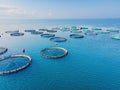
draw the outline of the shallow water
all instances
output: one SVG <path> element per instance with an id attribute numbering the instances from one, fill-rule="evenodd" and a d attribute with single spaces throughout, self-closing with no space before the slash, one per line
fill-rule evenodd
<path id="1" fill-rule="evenodd" d="M 118 40 L 111 39 L 111 35 L 113 35 L 117 33 L 104 34 L 100 34 L 96 36 L 90 36 L 88 35 L 83 38 L 79 39 L 70 38 L 69 35 L 71 34 L 70 32 L 66 32 L 58 31 L 58 32 L 54 34 L 59 37 L 64 37 L 68 39 L 66 42 L 58 43 L 57 47 L 58 46 L 66 48 L 68 50 L 68 54 L 66 57 L 54 60 L 55 59 L 47 59 L 40 56 L 40 51 L 45 48 L 47 47 L 56 46 L 56 43 L 54 42 L 49 41 L 49 38 L 44 38 L 39 35 L 32 35 L 26 32 L 24 36 L 16 37 L 12 37 L 8 34 L 4 33 L 2 37 L 0 39 L 0 46 L 4 46 L 8 48 L 8 52 L 4 54 L 0 57 L 7 55 L 16 54 L 22 54 L 21 48 L 25 48 L 26 50 L 25 54 L 29 55 L 32 59 L 32 64 L 28 68 L 17 73 L 12 74 L 3 76 L 0 76 L 0 90 L 34 90 L 32 89 L 39 90 L 119 90 L 120 88 L 120 54 L 119 56 L 120 50 L 120 41 Z M 83 25 L 95 27 L 97 26 L 100 27 L 115 28 L 119 29 L 120 27 L 120 19 L 114 19 L 116 20 L 110 19 L 106 19 L 108 20 L 16 20 L 11 22 L 6 20 L 2 21 L 0 21 L 1 27 L 0 25 L 1 33 L 2 33 L 7 30 L 15 30 L 19 28 L 22 33 L 24 29 L 36 29 L 48 27 L 49 28 L 57 26 Z"/>

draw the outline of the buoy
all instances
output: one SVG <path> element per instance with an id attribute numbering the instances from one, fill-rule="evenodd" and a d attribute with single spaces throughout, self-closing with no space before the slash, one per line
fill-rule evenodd
<path id="1" fill-rule="evenodd" d="M 23 54 L 25 51 L 24 47 L 22 50 Z"/>

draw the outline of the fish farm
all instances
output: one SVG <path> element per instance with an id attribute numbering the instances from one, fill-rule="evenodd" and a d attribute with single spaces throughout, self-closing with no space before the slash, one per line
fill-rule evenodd
<path id="1" fill-rule="evenodd" d="M 111 29 L 97 28 L 92 28 L 81 26 L 82 27 L 73 26 L 67 27 L 69 26 L 66 26 L 62 27 L 54 27 L 50 29 L 45 28 L 41 29 L 36 29 L 38 30 L 32 29 L 24 30 L 24 32 L 18 32 L 21 30 L 5 31 L 5 32 L 7 35 L 10 34 L 10 36 L 21 36 L 26 35 L 26 33 L 33 35 L 34 38 L 34 35 L 38 35 L 35 37 L 42 38 L 40 39 L 46 38 L 46 41 L 56 42 L 50 44 L 55 44 L 55 45 L 48 47 L 44 47 L 44 49 L 42 48 L 40 52 L 40 56 L 41 56 L 48 59 L 53 59 L 62 58 L 68 55 L 68 50 L 63 47 L 61 43 L 61 42 L 66 42 L 69 38 L 69 41 L 73 39 L 70 38 L 83 38 L 89 36 L 94 36 L 96 37 L 100 35 L 111 35 L 110 37 L 113 39 L 120 40 L 120 34 L 118 29 Z M 2 47 L 0 47 L 0 55 L 4 55 L 3 54 L 6 56 L 1 56 L 0 61 L 0 75 L 2 75 L 14 73 L 22 70 L 26 68 L 31 64 L 32 60 L 32 58 L 30 56 L 22 54 L 10 55 L 8 56 L 4 54 L 8 51 L 8 48 Z M 62 35 L 60 37 L 59 33 L 60 33 L 64 34 L 64 38 Z M 25 49 L 21 49 L 23 53 L 25 53 Z M 0 36 L 2 37 L 0 38 L 4 37 L 3 32 Z M 65 44 L 67 43 L 63 43 Z M 67 33 L 69 34 L 66 34 Z M 23 51 L 24 50 L 24 52 Z"/>

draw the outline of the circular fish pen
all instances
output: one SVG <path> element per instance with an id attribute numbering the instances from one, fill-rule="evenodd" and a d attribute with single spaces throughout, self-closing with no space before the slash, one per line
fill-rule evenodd
<path id="1" fill-rule="evenodd" d="M 106 31 L 115 32 L 119 32 L 119 30 L 113 29 L 109 29 Z"/>
<path id="2" fill-rule="evenodd" d="M 6 53 L 8 49 L 9 48 L 1 47 L 0 48 L 0 55 Z"/>
<path id="3" fill-rule="evenodd" d="M 52 28 L 52 30 L 56 30 L 57 31 L 61 29 L 58 27 L 54 27 L 56 28 Z"/>
<path id="4" fill-rule="evenodd" d="M 80 29 L 90 29 L 87 27 L 80 27 Z"/>
<path id="5" fill-rule="evenodd" d="M 66 31 L 70 31 L 70 28 L 68 27 L 63 27 L 61 30 L 61 31 L 66 32 Z"/>
<path id="6" fill-rule="evenodd" d="M 100 28 L 94 28 L 91 30 L 103 30 Z"/>
<path id="7" fill-rule="evenodd" d="M 24 30 L 24 32 L 35 32 L 37 30 Z"/>
<path id="8" fill-rule="evenodd" d="M 71 34 L 70 37 L 73 38 L 84 38 L 84 35 L 80 34 Z"/>
<path id="9" fill-rule="evenodd" d="M 67 55 L 68 53 L 68 52 L 65 48 L 59 47 L 48 47 L 50 48 L 46 48 L 40 51 L 42 52 L 40 52 L 41 56 L 42 56 L 46 58 L 57 59 L 57 58 L 61 58 Z"/>
<path id="10" fill-rule="evenodd" d="M 56 35 L 54 34 L 41 34 L 41 37 L 50 38 L 50 37 L 54 37 Z"/>
<path id="11" fill-rule="evenodd" d="M 23 33 L 12 33 L 9 35 L 14 36 L 23 36 L 25 34 Z"/>
<path id="12" fill-rule="evenodd" d="M 106 30 L 100 30 L 102 31 L 98 31 L 98 33 L 103 34 L 109 34 L 111 32 Z"/>
<path id="13" fill-rule="evenodd" d="M 35 31 L 36 32 L 31 32 L 32 35 L 38 35 L 43 34 L 43 32 Z"/>
<path id="14" fill-rule="evenodd" d="M 29 56 L 25 55 L 11 55 L 11 56 L 0 58 L 0 75 L 4 75 L 8 74 L 15 73 L 22 70 L 26 68 L 31 64 L 32 60 Z"/>
<path id="15" fill-rule="evenodd" d="M 19 33 L 19 30 L 15 30 L 13 31 L 7 31 L 4 33 Z"/>
<path id="16" fill-rule="evenodd" d="M 55 42 L 66 42 L 68 40 L 66 38 L 62 37 L 53 37 L 49 39 L 50 41 Z"/>
<path id="17" fill-rule="evenodd" d="M 49 29 L 37 29 L 40 31 L 47 31 Z"/>
<path id="18" fill-rule="evenodd" d="M 94 32 L 94 30 L 86 29 L 81 30 L 87 33 L 90 32 Z"/>
<path id="19" fill-rule="evenodd" d="M 57 32 L 57 30 L 47 30 L 47 32 L 53 33 Z"/>
<path id="20" fill-rule="evenodd" d="M 113 35 L 111 38 L 113 39 L 120 40 L 120 35 Z"/>
<path id="21" fill-rule="evenodd" d="M 73 30 L 69 32 L 73 33 L 82 33 L 82 31 L 80 30 Z"/>
<path id="22" fill-rule="evenodd" d="M 96 32 L 87 32 L 83 33 L 86 35 L 93 36 L 95 36 L 99 34 Z"/>
<path id="23" fill-rule="evenodd" d="M 71 30 L 80 30 L 76 27 L 78 26 L 71 26 Z"/>

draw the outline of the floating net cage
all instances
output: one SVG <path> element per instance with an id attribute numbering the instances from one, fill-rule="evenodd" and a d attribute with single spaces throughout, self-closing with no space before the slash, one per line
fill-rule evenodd
<path id="1" fill-rule="evenodd" d="M 88 29 L 88 27 L 80 27 L 80 29 Z"/>
<path id="2" fill-rule="evenodd" d="M 48 47 L 50 48 L 46 48 L 40 51 L 42 52 L 40 52 L 41 56 L 42 56 L 46 58 L 50 58 L 54 59 L 61 58 L 67 55 L 68 53 L 68 52 L 65 48 L 59 47 Z"/>
<path id="3" fill-rule="evenodd" d="M 60 30 L 63 31 L 70 31 L 70 28 L 68 27 L 64 27 Z"/>
<path id="4" fill-rule="evenodd" d="M 47 32 L 53 33 L 57 32 L 57 30 L 47 30 Z"/>
<path id="5" fill-rule="evenodd" d="M 7 52 L 8 48 L 2 47 L 0 47 L 0 55 L 1 55 Z"/>
<path id="6" fill-rule="evenodd" d="M 73 38 L 84 38 L 84 35 L 80 34 L 70 34 L 70 37 Z"/>
<path id="7" fill-rule="evenodd" d="M 104 34 L 109 34 L 111 32 L 106 30 L 100 30 L 102 31 L 98 31 L 97 33 Z"/>
<path id="8" fill-rule="evenodd" d="M 24 32 L 35 32 L 37 30 L 24 30 Z"/>
<path id="9" fill-rule="evenodd" d="M 71 30 L 80 30 L 75 26 L 71 26 Z"/>
<path id="10" fill-rule="evenodd" d="M 49 29 L 37 29 L 40 31 L 47 31 Z"/>
<path id="11" fill-rule="evenodd" d="M 31 32 L 32 35 L 38 35 L 43 34 L 43 32 L 35 31 L 36 32 Z"/>
<path id="12" fill-rule="evenodd" d="M 41 34 L 41 37 L 50 38 L 50 37 L 54 37 L 56 35 L 54 34 Z"/>
<path id="13" fill-rule="evenodd" d="M 9 35 L 14 36 L 23 36 L 25 34 L 23 33 L 17 32 L 19 33 L 12 33 Z"/>
<path id="14" fill-rule="evenodd" d="M 94 30 L 86 29 L 81 30 L 86 33 L 93 32 L 94 32 Z"/>
<path id="15" fill-rule="evenodd" d="M 120 35 L 113 35 L 111 38 L 113 39 L 120 40 Z"/>
<path id="16" fill-rule="evenodd" d="M 98 33 L 96 32 L 85 32 L 85 35 L 94 36 L 98 35 Z"/>
<path id="17" fill-rule="evenodd" d="M 25 55 L 10 55 L 12 56 L 4 57 L 0 58 L 0 75 L 2 75 L 14 73 L 22 70 L 26 68 L 31 64 L 32 60 L 29 56 Z"/>
<path id="18" fill-rule="evenodd" d="M 100 28 L 94 28 L 91 30 L 103 30 Z"/>
<path id="19" fill-rule="evenodd" d="M 66 38 L 62 37 L 53 37 L 49 39 L 50 41 L 55 42 L 66 42 L 68 40 Z"/>
<path id="20" fill-rule="evenodd" d="M 54 27 L 56 28 L 52 28 L 52 30 L 62 30 L 58 27 Z"/>
<path id="21" fill-rule="evenodd" d="M 19 30 L 15 30 L 13 31 L 7 31 L 4 33 L 19 33 Z"/>
<path id="22" fill-rule="evenodd" d="M 114 32 L 119 32 L 119 30 L 112 29 L 108 29 L 107 31 Z"/>
<path id="23" fill-rule="evenodd" d="M 69 32 L 73 33 L 82 33 L 82 31 L 80 30 L 73 30 Z"/>

